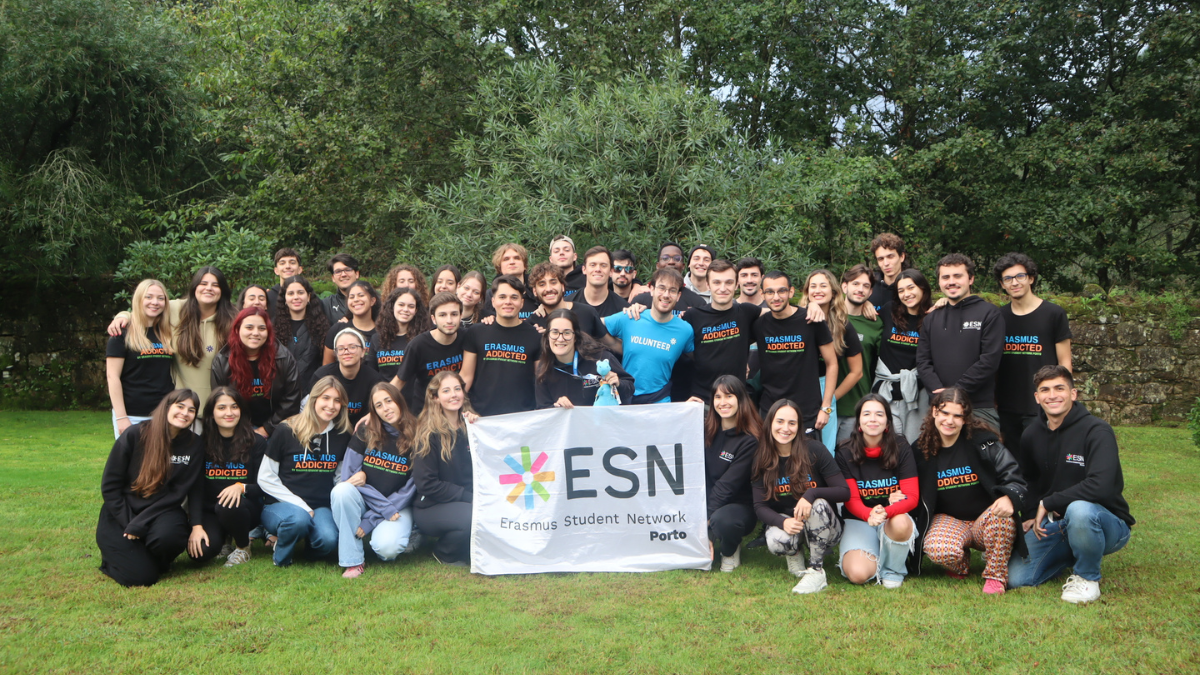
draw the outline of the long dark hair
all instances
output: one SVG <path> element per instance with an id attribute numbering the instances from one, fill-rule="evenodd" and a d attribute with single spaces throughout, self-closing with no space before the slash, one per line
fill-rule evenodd
<path id="1" fill-rule="evenodd" d="M 736 432 L 748 434 L 756 438 L 761 437 L 762 424 L 757 412 L 757 407 L 751 400 L 748 392 L 743 382 L 738 378 L 732 375 L 722 375 L 715 380 L 711 389 L 711 394 L 714 398 L 719 391 L 736 396 L 738 406 L 734 428 Z M 704 431 L 706 445 L 711 445 L 722 426 L 721 419 L 714 406 L 710 406 L 705 419 Z"/>
<path id="2" fill-rule="evenodd" d="M 898 274 L 896 281 L 891 290 L 892 314 L 893 325 L 899 330 L 914 331 L 919 331 L 924 317 L 932 306 L 932 289 L 926 277 L 917 268 L 907 268 Z M 916 320 L 916 326 L 908 326 L 910 317 L 908 309 L 899 299 L 898 284 L 902 279 L 911 279 L 922 292 L 923 297 L 917 307 Z"/>
<path id="3" fill-rule="evenodd" d="M 249 460 L 254 443 L 254 433 L 245 399 L 231 386 L 218 386 L 211 391 L 203 410 L 203 438 L 206 461 L 213 461 L 218 463 L 231 462 L 245 462 Z M 229 443 L 223 443 L 219 427 L 214 418 L 215 408 L 221 396 L 230 397 L 240 410 L 241 414 Z"/>
<path id="4" fill-rule="evenodd" d="M 544 381 L 547 374 L 555 365 L 557 358 L 550 349 L 549 327 L 554 319 L 565 319 L 569 320 L 575 335 L 574 340 L 574 348 L 579 354 L 581 359 L 596 360 L 600 358 L 604 347 L 590 336 L 581 331 L 577 315 L 572 310 L 564 309 L 556 309 L 550 313 L 546 321 L 546 329 L 541 336 L 541 353 L 535 367 L 537 381 Z"/>
<path id="5" fill-rule="evenodd" d="M 867 459 L 865 452 L 865 443 L 861 429 L 858 424 L 864 405 L 869 402 L 877 402 L 883 406 L 888 423 L 882 436 L 880 462 L 884 470 L 891 471 L 899 464 L 899 447 L 896 435 L 891 423 L 892 415 L 889 402 L 880 395 L 875 393 L 870 393 L 861 398 L 855 408 L 855 426 L 847 440 L 843 441 L 842 445 L 847 447 L 850 460 L 861 466 Z"/>
<path id="6" fill-rule="evenodd" d="M 308 303 L 306 307 L 304 321 L 312 344 L 323 345 L 329 327 L 329 323 L 319 297 L 314 290 L 310 282 L 304 276 L 292 276 L 285 279 L 281 286 L 280 296 L 277 301 L 274 325 L 279 340 L 290 349 L 294 336 L 292 332 L 290 311 L 286 303 L 286 295 L 289 286 L 294 283 L 300 284 L 308 295 Z"/>
<path id="7" fill-rule="evenodd" d="M 372 284 L 368 281 L 360 279 L 352 283 L 345 291 L 345 295 L 347 298 L 354 287 L 361 287 L 366 291 L 368 296 L 375 299 L 370 311 L 373 322 L 378 320 L 382 304 L 378 293 Z M 345 313 L 345 317 L 352 327 L 353 324 L 353 313 L 347 302 Z"/>
<path id="8" fill-rule="evenodd" d="M 256 284 L 250 284 L 241 289 L 234 309 L 239 311 L 246 308 L 245 301 L 246 296 L 249 290 L 253 288 L 256 288 L 263 292 L 263 295 L 269 297 L 269 293 L 266 287 Z"/>
<path id="9" fill-rule="evenodd" d="M 275 332 L 267 310 L 255 307 L 251 307 L 242 310 L 237 316 L 230 331 L 227 341 L 230 372 L 230 379 L 242 396 L 248 399 L 253 396 L 255 386 L 253 380 L 252 371 L 245 347 L 240 337 L 239 330 L 246 318 L 253 316 L 261 317 L 265 321 L 268 337 L 260 350 L 257 358 L 259 378 L 262 383 L 264 396 L 269 398 L 276 373 L 276 362 L 277 348 Z"/>
<path id="10" fill-rule="evenodd" d="M 217 267 L 205 266 L 197 270 L 193 277 L 181 311 L 179 324 L 176 328 L 176 353 L 185 364 L 194 367 L 207 355 L 200 327 L 201 317 L 199 302 L 196 298 L 196 290 L 206 274 L 211 274 L 216 278 L 220 292 L 214 319 L 214 350 L 220 350 L 224 345 L 236 313 L 230 299 L 231 291 L 225 276 Z"/>
<path id="11" fill-rule="evenodd" d="M 397 301 L 405 294 L 411 295 L 415 300 L 416 312 L 409 323 L 405 334 L 411 339 L 433 328 L 425 300 L 420 290 L 402 287 L 392 291 L 383 302 L 383 309 L 380 314 L 376 327 L 378 338 L 378 345 L 380 349 L 387 349 L 395 338 L 399 336 L 399 323 L 395 316 L 394 308 Z"/>
<path id="12" fill-rule="evenodd" d="M 378 392 L 382 391 L 388 394 L 400 409 L 401 417 L 399 423 L 393 426 L 400 432 L 395 442 L 397 449 L 402 453 L 410 447 L 415 439 L 416 419 L 411 413 L 401 393 L 395 386 L 388 382 L 379 382 L 373 386 L 368 397 L 369 411 L 367 421 L 362 432 L 362 437 L 368 448 L 381 449 L 389 436 L 383 428 L 384 422 L 377 412 L 374 405 L 374 397 Z"/>
<path id="13" fill-rule="evenodd" d="M 131 485 L 131 490 L 143 498 L 149 497 L 157 492 L 166 481 L 171 469 L 171 452 L 172 440 L 169 423 L 167 418 L 169 410 L 175 403 L 189 399 L 195 409 L 199 407 L 198 395 L 189 389 L 177 389 L 166 395 L 154 409 L 149 420 L 141 424 L 137 444 L 142 451 L 142 457 L 137 477 Z M 193 432 L 189 428 L 178 431 L 182 435 L 192 436 Z"/>
<path id="14" fill-rule="evenodd" d="M 788 477 L 795 494 L 801 484 L 806 481 L 812 470 L 812 460 L 808 447 L 808 441 L 803 432 L 804 417 L 796 403 L 787 399 L 780 399 L 772 406 L 764 419 L 758 437 L 759 441 L 752 469 L 752 480 L 762 480 L 764 491 L 769 501 L 776 498 L 775 486 L 782 475 Z M 790 407 L 795 411 L 798 419 L 798 433 L 793 441 L 790 456 L 785 460 L 779 454 L 771 430 L 776 415 L 783 407 Z"/>
<path id="15" fill-rule="evenodd" d="M 923 420 L 917 444 L 925 460 L 936 457 L 942 446 L 941 436 L 933 420 L 933 414 L 946 404 L 952 403 L 961 405 L 964 423 L 960 433 L 960 438 L 964 437 L 969 440 L 975 431 L 988 432 L 999 435 L 996 429 L 984 421 L 973 416 L 973 406 L 965 390 L 952 386 L 944 389 L 933 397 L 928 410 Z"/>

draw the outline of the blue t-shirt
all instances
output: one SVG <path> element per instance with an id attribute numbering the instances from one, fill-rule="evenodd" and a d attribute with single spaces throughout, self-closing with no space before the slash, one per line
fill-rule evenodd
<path id="1" fill-rule="evenodd" d="M 669 383 L 673 366 L 683 354 L 692 352 L 694 348 L 694 333 L 691 326 L 675 315 L 666 324 L 655 321 L 648 310 L 637 320 L 631 320 L 623 312 L 604 318 L 609 333 L 623 342 L 622 364 L 635 381 L 635 395 L 651 394 L 660 391 Z M 669 397 L 663 401 L 669 402 Z"/>

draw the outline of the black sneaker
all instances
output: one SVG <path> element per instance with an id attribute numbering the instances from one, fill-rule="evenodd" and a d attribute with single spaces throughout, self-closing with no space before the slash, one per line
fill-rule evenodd
<path id="1" fill-rule="evenodd" d="M 468 566 L 467 562 L 461 560 L 453 561 L 445 561 L 440 558 L 436 552 L 433 555 L 434 559 L 441 564 L 449 566 L 462 567 Z"/>
<path id="2" fill-rule="evenodd" d="M 766 545 L 765 535 L 756 538 L 744 545 L 744 548 L 749 549 L 765 547 Z"/>

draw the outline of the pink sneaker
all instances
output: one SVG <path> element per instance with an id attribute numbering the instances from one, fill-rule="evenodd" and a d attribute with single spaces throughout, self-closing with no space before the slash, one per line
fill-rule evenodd
<path id="1" fill-rule="evenodd" d="M 358 577 L 364 572 L 364 566 L 362 564 L 346 568 L 342 576 L 346 579 L 353 579 Z"/>
<path id="2" fill-rule="evenodd" d="M 1005 592 L 1005 583 L 994 579 L 987 579 L 983 587 L 983 594 L 995 595 L 1002 594 Z"/>

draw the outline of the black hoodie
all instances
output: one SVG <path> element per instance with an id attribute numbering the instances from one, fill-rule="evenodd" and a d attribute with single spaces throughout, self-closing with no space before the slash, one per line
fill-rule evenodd
<path id="1" fill-rule="evenodd" d="M 922 322 L 917 353 L 917 368 L 922 382 L 930 392 L 952 386 L 960 387 L 967 392 L 975 408 L 995 408 L 995 379 L 1003 352 L 1005 325 L 999 308 L 977 296 L 971 295 L 952 305 L 947 305 L 928 314 Z"/>
<path id="2" fill-rule="evenodd" d="M 706 444 L 705 455 L 706 488 L 707 500 L 707 514 L 710 520 L 715 511 L 728 504 L 740 504 L 750 508 L 752 504 L 750 475 L 758 443 L 754 436 L 734 429 L 722 430 L 717 431 L 711 443 Z"/>
<path id="3" fill-rule="evenodd" d="M 1115 435 L 1110 425 L 1089 413 L 1082 403 L 1076 401 L 1059 427 L 1053 430 L 1048 427 L 1045 411 L 1040 411 L 1038 420 L 1026 429 L 1021 440 L 1022 446 L 1032 460 L 1027 477 L 1031 486 L 1029 501 L 1026 506 L 1026 515 L 1036 514 L 1039 499 L 1048 511 L 1063 514 L 1070 503 L 1080 500 L 1099 504 L 1132 527 L 1136 523 L 1123 496 L 1123 477 Z"/>

